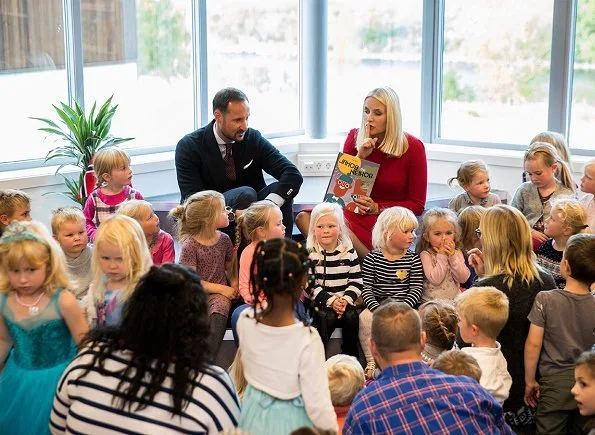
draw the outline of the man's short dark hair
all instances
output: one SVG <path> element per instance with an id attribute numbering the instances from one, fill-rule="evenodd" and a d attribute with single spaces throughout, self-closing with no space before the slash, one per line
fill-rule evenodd
<path id="1" fill-rule="evenodd" d="M 407 304 L 400 302 L 389 302 L 381 306 L 375 311 L 373 316 L 371 333 L 377 349 L 380 354 L 385 358 L 389 353 L 416 350 L 421 351 L 421 320 L 419 314 Z"/>
<path id="2" fill-rule="evenodd" d="M 564 252 L 564 257 L 568 262 L 570 269 L 570 276 L 574 279 L 590 287 L 595 281 L 595 234 L 577 234 L 570 237 L 566 245 Z"/>
<path id="3" fill-rule="evenodd" d="M 222 113 L 226 113 L 228 105 L 231 101 L 244 101 L 247 103 L 249 102 L 248 98 L 245 93 L 240 90 L 236 88 L 231 87 L 227 87 L 217 92 L 213 99 L 213 114 L 217 109 Z"/>

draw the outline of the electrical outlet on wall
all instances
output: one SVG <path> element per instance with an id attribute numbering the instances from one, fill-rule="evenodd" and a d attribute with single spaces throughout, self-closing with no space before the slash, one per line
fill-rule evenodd
<path id="1" fill-rule="evenodd" d="M 307 155 L 298 154 L 297 157 L 298 168 L 303 175 L 308 176 L 330 176 L 334 167 L 337 158 L 337 154 L 305 154 Z"/>

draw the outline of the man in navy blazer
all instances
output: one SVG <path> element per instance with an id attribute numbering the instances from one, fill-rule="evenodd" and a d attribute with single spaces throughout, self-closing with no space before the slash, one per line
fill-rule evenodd
<path id="1" fill-rule="evenodd" d="M 293 224 L 292 200 L 300 189 L 303 179 L 298 169 L 285 157 L 257 130 L 248 127 L 250 112 L 248 97 L 241 91 L 234 88 L 225 88 L 217 92 L 213 100 L 213 108 L 214 120 L 207 125 L 185 136 L 178 142 L 175 153 L 176 173 L 182 201 L 194 193 L 205 190 L 214 190 L 223 194 L 227 205 L 240 212 L 256 201 L 265 199 L 276 203 L 281 209 L 287 236 L 291 237 Z M 264 179 L 263 170 L 279 181 L 266 185 Z M 227 152 L 231 152 L 231 161 Z"/>

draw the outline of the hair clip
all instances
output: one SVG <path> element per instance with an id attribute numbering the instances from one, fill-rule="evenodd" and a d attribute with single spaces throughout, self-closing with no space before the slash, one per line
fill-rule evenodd
<path id="1" fill-rule="evenodd" d="M 302 245 L 299 241 L 297 244 L 297 247 L 300 249 L 302 249 Z"/>
<path id="2" fill-rule="evenodd" d="M 22 224 L 21 222 L 14 220 L 6 227 L 3 234 L 0 238 L 0 245 L 3 245 L 22 240 L 27 240 L 36 241 L 45 245 L 49 246 L 48 242 L 44 238 L 32 231 L 29 227 Z"/>

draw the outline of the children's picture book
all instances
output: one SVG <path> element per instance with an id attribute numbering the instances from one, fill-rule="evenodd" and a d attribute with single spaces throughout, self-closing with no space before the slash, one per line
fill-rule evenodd
<path id="1" fill-rule="evenodd" d="M 351 211 L 358 213 L 359 211 L 354 199 L 363 196 L 370 196 L 379 168 L 379 164 L 365 160 L 349 154 L 339 153 L 324 198 L 324 202 L 334 202 Z"/>

